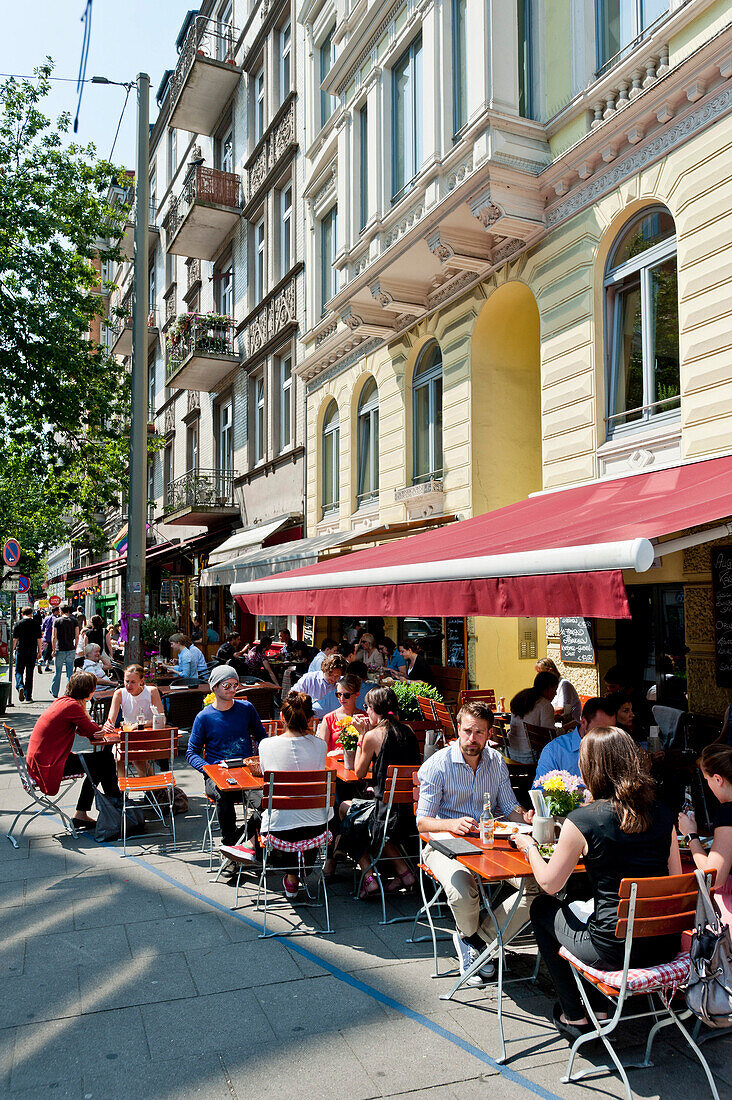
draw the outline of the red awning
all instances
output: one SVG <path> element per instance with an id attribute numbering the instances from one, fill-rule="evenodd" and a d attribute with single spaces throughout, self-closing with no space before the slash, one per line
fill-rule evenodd
<path id="1" fill-rule="evenodd" d="M 231 586 L 238 603 L 250 613 L 342 615 L 351 611 L 364 615 L 552 616 L 582 614 L 591 617 L 626 618 L 630 615 L 621 569 L 649 569 L 655 552 L 649 541 L 732 515 L 732 456 L 532 496 L 511 506 L 460 523 L 259 580 Z"/>
<path id="2" fill-rule="evenodd" d="M 70 592 L 78 592 L 96 587 L 99 585 L 99 576 L 90 576 L 82 580 L 79 580 L 67 586 Z"/>

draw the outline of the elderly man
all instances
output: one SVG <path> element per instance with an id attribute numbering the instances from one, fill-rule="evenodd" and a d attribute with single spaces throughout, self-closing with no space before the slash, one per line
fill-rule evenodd
<path id="1" fill-rule="evenodd" d="M 115 682 L 108 677 L 106 668 L 102 658 L 101 647 L 96 643 L 91 643 L 86 646 L 84 651 L 85 657 L 83 667 L 83 671 L 92 673 L 97 678 L 97 687 L 117 686 Z"/>
<path id="2" fill-rule="evenodd" d="M 292 691 L 303 692 L 309 695 L 314 703 L 323 699 L 331 690 L 341 675 L 346 671 L 348 664 L 344 658 L 337 654 L 332 654 L 324 659 L 319 670 L 313 672 L 309 671 L 302 676 L 292 687 Z"/>
<path id="3" fill-rule="evenodd" d="M 204 764 L 215 764 L 227 758 L 251 756 L 258 748 L 259 743 L 266 735 L 263 725 L 253 705 L 247 701 L 237 701 L 234 696 L 241 685 L 234 667 L 223 665 L 212 669 L 209 679 L 209 685 L 215 696 L 214 700 L 196 716 L 191 731 L 186 754 L 187 761 L 202 774 Z M 205 783 L 206 794 L 215 801 L 223 845 L 234 845 L 238 838 L 235 803 L 241 800 L 241 794 L 220 790 L 210 778 L 206 776 Z"/>
<path id="4" fill-rule="evenodd" d="M 579 776 L 579 751 L 581 740 L 591 729 L 614 726 L 616 719 L 616 705 L 608 699 L 597 697 L 586 701 L 582 710 L 582 716 L 579 726 L 552 740 L 544 747 L 537 762 L 536 775 L 539 778 L 554 770 L 564 770 Z"/>
<path id="5" fill-rule="evenodd" d="M 447 832 L 463 836 L 475 831 L 487 796 L 495 815 L 517 822 L 530 821 L 532 814 L 525 814 L 519 805 L 511 786 L 507 767 L 500 753 L 487 745 L 494 715 L 486 703 L 471 702 L 464 705 L 457 715 L 458 740 L 428 759 L 417 774 L 420 782 L 417 822 L 420 833 Z M 457 928 L 453 935 L 461 974 L 465 974 L 485 948 L 494 941 L 493 922 L 488 915 L 481 924 L 479 893 L 474 875 L 454 860 L 427 845 L 424 851 L 424 862 L 444 888 Z M 529 920 L 529 898 L 524 896 L 503 932 L 504 942 L 508 942 Z M 470 978 L 467 984 L 479 986 L 495 975 L 495 964 L 490 962 Z M 515 898 L 511 897 L 495 909 L 496 920 L 502 926 L 513 906 Z"/>

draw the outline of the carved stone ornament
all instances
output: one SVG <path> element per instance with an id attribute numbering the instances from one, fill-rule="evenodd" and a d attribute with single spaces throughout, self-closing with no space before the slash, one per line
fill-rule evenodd
<path id="1" fill-rule="evenodd" d="M 382 309 L 386 309 L 393 303 L 393 297 L 387 291 L 382 288 L 380 283 L 378 280 L 369 287 L 370 291 L 374 300 L 378 302 Z"/>
<path id="2" fill-rule="evenodd" d="M 509 238 L 503 243 L 492 251 L 491 256 L 491 262 L 495 264 L 503 262 L 507 260 L 521 249 L 524 243 L 522 240 Z"/>
<path id="3" fill-rule="evenodd" d="M 350 306 L 344 309 L 341 314 L 341 319 L 351 330 L 355 330 L 363 324 L 363 319 L 358 315 L 353 313 Z"/>
<path id="4" fill-rule="evenodd" d="M 426 239 L 426 243 L 433 256 L 442 264 L 444 264 L 453 258 L 455 254 L 454 249 L 448 244 L 441 239 L 441 235 L 439 229 L 429 235 Z"/>
<path id="5" fill-rule="evenodd" d="M 491 199 L 489 191 L 484 191 L 470 202 L 470 207 L 474 217 L 479 221 L 486 231 L 502 216 L 503 212 Z"/>
<path id="6" fill-rule="evenodd" d="M 188 390 L 187 393 L 187 415 L 197 410 L 200 410 L 200 393 L 197 391 Z"/>
<path id="7" fill-rule="evenodd" d="M 164 432 L 166 436 L 175 433 L 175 412 L 174 405 L 171 405 L 165 409 L 164 420 Z"/>

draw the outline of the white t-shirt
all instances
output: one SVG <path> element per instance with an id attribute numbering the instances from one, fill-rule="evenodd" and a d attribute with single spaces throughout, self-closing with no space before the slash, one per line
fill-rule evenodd
<path id="1" fill-rule="evenodd" d="M 327 749 L 326 743 L 320 738 L 309 734 L 304 736 L 291 737 L 283 735 L 266 739 L 260 742 L 259 751 L 260 764 L 262 771 L 312 771 L 325 769 Z M 267 809 L 267 790 L 265 785 L 262 801 L 263 810 L 261 828 L 262 834 L 269 831 L 278 832 L 324 823 L 323 811 L 316 809 L 292 810 L 272 810 L 271 819 Z M 333 813 L 332 807 L 329 814 L 329 820 Z"/>
<path id="2" fill-rule="evenodd" d="M 137 721 L 137 715 L 142 712 L 147 723 L 153 720 L 150 687 L 145 685 L 139 695 L 134 696 L 124 687 L 121 692 L 121 706 L 124 723 L 133 723 Z"/>
<path id="3" fill-rule="evenodd" d="M 552 705 L 556 709 L 562 709 L 566 706 L 570 706 L 572 718 L 579 724 L 581 717 L 582 705 L 578 694 L 571 682 L 564 678 L 561 678 Z"/>
<path id="4" fill-rule="evenodd" d="M 369 672 L 383 667 L 383 659 L 382 655 L 378 649 L 374 648 L 368 653 L 359 647 L 356 652 L 355 659 L 364 662 Z"/>
<path id="5" fill-rule="evenodd" d="M 521 763 L 533 763 L 534 759 L 526 732 L 524 723 L 554 729 L 554 709 L 552 704 L 542 696 L 530 711 L 522 719 L 512 713 L 508 738 L 509 748 L 511 759 Z"/>

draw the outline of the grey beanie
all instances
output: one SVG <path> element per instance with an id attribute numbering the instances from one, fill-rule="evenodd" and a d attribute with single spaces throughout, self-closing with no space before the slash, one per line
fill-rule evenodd
<path id="1" fill-rule="evenodd" d="M 234 679 L 239 680 L 239 676 L 236 670 L 230 665 L 225 664 L 216 667 L 211 671 L 209 679 L 209 685 L 212 689 L 218 684 L 227 679 Z"/>

